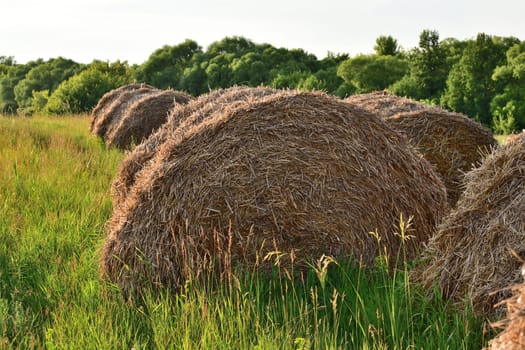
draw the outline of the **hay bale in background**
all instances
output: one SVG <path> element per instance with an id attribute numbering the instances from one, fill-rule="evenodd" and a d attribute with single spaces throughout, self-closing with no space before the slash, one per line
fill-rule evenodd
<path id="1" fill-rule="evenodd" d="M 450 112 L 440 108 L 426 105 L 412 100 L 387 94 L 383 92 L 377 92 L 368 94 L 350 96 L 347 101 L 354 103 L 370 112 L 380 115 L 390 126 L 406 135 L 417 150 L 432 164 L 436 166 L 436 170 L 443 180 L 447 189 L 448 200 L 451 207 L 455 205 L 462 191 L 461 185 L 463 174 L 479 163 L 483 155 L 489 152 L 491 148 L 496 146 L 497 142 L 490 131 L 478 123 L 464 115 Z"/>
<path id="2" fill-rule="evenodd" d="M 384 119 L 388 124 L 398 131 L 404 133 L 409 139 L 412 144 L 431 164 L 435 165 L 436 170 L 443 180 L 446 188 L 448 200 L 451 207 L 455 205 L 462 191 L 462 179 L 465 173 L 480 163 L 484 153 L 489 153 L 492 148 L 498 145 L 490 131 L 478 123 L 461 114 L 453 113 L 441 109 L 433 108 L 405 113 L 400 113 Z"/>
<path id="3" fill-rule="evenodd" d="M 489 342 L 488 350 L 521 350 L 525 348 L 525 282 L 522 283 L 513 287 L 514 295 L 510 298 L 504 301 L 507 311 L 506 319 L 503 320 L 494 324 L 493 327 L 498 328 L 503 328 L 502 332 Z M 525 265 L 521 270 L 522 276 L 525 277 Z"/>
<path id="4" fill-rule="evenodd" d="M 100 117 L 98 117 L 93 127 L 92 133 L 102 138 L 107 143 L 107 137 L 118 124 L 126 110 L 131 104 L 145 96 L 160 91 L 160 90 L 146 85 L 136 89 L 124 90 L 118 94 L 108 106 L 101 111 Z"/>
<path id="5" fill-rule="evenodd" d="M 515 133 L 507 135 L 507 137 L 505 141 L 505 144 L 513 143 L 517 141 L 518 141 L 524 137 L 525 137 L 525 130 L 524 130 L 521 132 Z"/>
<path id="6" fill-rule="evenodd" d="M 143 96 L 128 107 L 123 116 L 117 124 L 106 137 L 108 145 L 122 149 L 130 149 L 132 143 L 139 144 L 163 124 L 167 120 L 168 114 L 176 105 L 183 105 L 194 99 L 189 95 L 182 92 L 171 90 L 166 90 L 148 94 Z"/>
<path id="7" fill-rule="evenodd" d="M 176 105 L 170 114 L 166 123 L 146 140 L 139 145 L 121 162 L 118 174 L 112 185 L 112 195 L 114 205 L 117 205 L 125 199 L 130 188 L 134 185 L 136 176 L 150 161 L 167 138 L 175 132 L 179 125 L 193 113 L 199 111 L 200 117 L 192 119 L 190 125 L 186 124 L 186 127 L 197 124 L 207 117 L 215 111 L 228 105 L 232 102 L 249 100 L 277 93 L 279 90 L 261 87 L 256 88 L 246 87 L 231 87 L 233 88 L 215 90 L 206 95 L 202 95 L 185 105 Z"/>
<path id="8" fill-rule="evenodd" d="M 400 113 L 412 112 L 424 110 L 432 108 L 432 106 L 421 103 L 414 100 L 389 94 L 387 91 L 376 91 L 371 93 L 361 94 L 357 94 L 349 96 L 345 100 L 366 110 L 373 114 L 380 116 L 382 118 L 387 118 Z"/>
<path id="9" fill-rule="evenodd" d="M 142 83 L 134 83 L 132 84 L 128 84 L 112 90 L 103 95 L 94 108 L 91 114 L 92 116 L 90 126 L 90 132 L 96 135 L 95 126 L 100 122 L 100 118 L 107 113 L 108 107 L 124 92 L 136 90 L 142 88 L 153 88 L 152 86 Z"/>
<path id="10" fill-rule="evenodd" d="M 519 140 L 499 147 L 484 159 L 481 165 L 465 175 L 465 190 L 459 200 L 456 207 L 442 222 L 436 235 L 429 241 L 428 246 L 423 255 L 422 265 L 414 273 L 415 280 L 421 280 L 427 288 L 432 289 L 437 282 L 444 296 L 460 303 L 466 302 L 465 297 L 469 297 L 477 313 L 491 314 L 494 304 L 509 296 L 501 289 L 519 282 L 519 271 L 520 262 L 510 251 L 514 251 L 525 259 L 525 136 Z"/>
<path id="11" fill-rule="evenodd" d="M 199 110 L 193 114 L 166 140 L 150 165 L 131 189 L 124 203 L 115 210 L 107 228 L 108 232 L 102 258 L 102 271 L 126 292 L 142 287 L 145 283 L 180 288 L 186 279 L 205 269 L 210 261 L 242 262 L 253 268 L 269 251 L 295 252 L 298 261 L 310 261 L 324 254 L 340 257 L 353 257 L 371 265 L 384 246 L 391 257 L 400 250 L 400 238 L 394 234 L 400 217 L 414 216 L 412 229 L 408 233 L 414 237 L 406 243 L 407 257 L 414 258 L 422 243 L 428 239 L 447 207 L 445 188 L 429 163 L 420 157 L 403 136 L 386 126 L 380 119 L 326 94 L 287 91 L 257 99 L 232 103 L 211 113 L 203 120 Z M 377 230 L 381 236 L 381 248 L 371 232 Z M 218 267 L 222 273 L 231 263 L 224 263 Z"/>

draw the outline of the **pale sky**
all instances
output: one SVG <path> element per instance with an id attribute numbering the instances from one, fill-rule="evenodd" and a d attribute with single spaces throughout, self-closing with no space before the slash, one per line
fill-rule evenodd
<path id="1" fill-rule="evenodd" d="M 14 56 L 16 61 L 22 63 L 39 58 L 47 59 L 60 56 L 86 64 L 95 59 L 114 61 L 118 59 L 132 63 L 143 63 L 155 49 L 168 45 L 175 45 L 187 39 L 194 39 L 205 49 L 211 43 L 227 36 L 243 36 L 257 43 L 268 43 L 277 47 L 302 48 L 322 59 L 329 52 L 355 55 L 359 53 L 372 53 L 375 40 L 379 35 L 392 35 L 402 47 L 408 49 L 417 46 L 419 34 L 425 29 L 438 30 L 441 39 L 452 37 L 462 40 L 473 38 L 480 32 L 501 36 L 513 36 L 525 41 L 525 0 L 348 0 L 265 0 L 261 1 L 239 0 L 171 0 L 0 0 L 0 56 Z"/>

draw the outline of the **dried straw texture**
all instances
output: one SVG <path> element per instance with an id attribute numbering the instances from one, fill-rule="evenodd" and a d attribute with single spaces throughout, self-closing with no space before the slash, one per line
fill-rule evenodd
<path id="1" fill-rule="evenodd" d="M 142 88 L 153 88 L 152 86 L 142 83 L 134 83 L 132 84 L 128 84 L 112 90 L 103 95 L 94 108 L 92 112 L 92 117 L 90 125 L 90 131 L 96 135 L 95 126 L 100 122 L 100 118 L 107 113 L 108 107 L 124 92 L 136 90 Z"/>
<path id="2" fill-rule="evenodd" d="M 133 144 L 139 144 L 149 136 L 153 132 L 166 122 L 169 112 L 177 105 L 182 105 L 187 103 L 194 98 L 189 95 L 182 92 L 171 90 L 165 90 L 150 94 L 146 94 L 129 106 L 118 123 L 106 137 L 108 145 L 125 150 L 129 150 Z"/>
<path id="3" fill-rule="evenodd" d="M 514 251 L 525 258 L 525 137 L 520 140 L 501 146 L 483 160 L 482 164 L 465 175 L 465 190 L 458 202 L 456 207 L 441 223 L 437 232 L 430 241 L 424 253 L 422 266 L 414 271 L 414 277 L 422 281 L 431 290 L 437 282 L 444 296 L 460 303 L 471 301 L 475 312 L 481 314 L 489 314 L 494 311 L 493 305 L 509 296 L 503 289 L 519 282 L 519 260 L 510 252 Z"/>
<path id="4" fill-rule="evenodd" d="M 406 98 L 388 94 L 388 91 L 376 91 L 369 93 L 352 95 L 345 99 L 346 101 L 363 108 L 371 113 L 379 116 L 382 118 L 387 118 L 400 113 L 412 112 L 424 110 L 431 108 L 431 106 Z"/>
<path id="5" fill-rule="evenodd" d="M 413 215 L 412 238 L 406 245 L 408 257 L 414 257 L 423 241 L 429 238 L 447 205 L 445 188 L 429 163 L 420 157 L 403 136 L 391 129 L 379 119 L 326 94 L 287 91 L 257 99 L 232 103 L 211 113 L 203 119 L 202 109 L 195 112 L 167 139 L 147 170 L 143 171 L 122 205 L 116 208 L 107 227 L 108 233 L 103 251 L 102 271 L 127 293 L 147 284 L 168 286 L 177 289 L 190 277 L 209 267 L 209 261 L 225 262 L 218 267 L 221 274 L 233 263 L 243 263 L 250 267 L 269 267 L 258 259 L 273 251 L 292 252 L 302 262 L 328 254 L 339 257 L 352 256 L 370 265 L 380 251 L 379 244 L 370 232 L 377 230 L 381 235 L 381 245 L 389 255 L 398 253 L 401 241 L 394 233 L 401 214 L 405 217 Z"/>
<path id="6" fill-rule="evenodd" d="M 471 169 L 480 162 L 484 154 L 498 144 L 491 132 L 480 124 L 461 114 L 450 112 L 440 108 L 430 106 L 405 98 L 389 95 L 381 92 L 352 96 L 346 100 L 357 104 L 370 112 L 380 115 L 390 126 L 406 135 L 412 144 L 431 164 L 435 165 L 436 170 L 443 180 L 447 189 L 448 200 L 451 207 L 455 205 L 463 189 L 461 184 L 464 173 Z"/>
<path id="7" fill-rule="evenodd" d="M 498 144 L 491 132 L 480 124 L 461 114 L 453 113 L 441 109 L 433 108 L 430 109 L 398 114 L 384 119 L 390 126 L 406 135 L 414 146 L 429 162 L 435 166 L 436 170 L 443 180 L 446 188 L 449 205 L 453 208 L 463 191 L 462 182 L 464 174 L 480 163 L 484 155 Z"/>
<path id="8" fill-rule="evenodd" d="M 525 130 L 522 131 L 522 132 L 510 134 L 507 137 L 505 141 L 506 144 L 517 142 L 519 142 L 519 140 L 525 136 Z"/>
<path id="9" fill-rule="evenodd" d="M 183 105 L 177 104 L 171 111 L 167 121 L 160 129 L 150 135 L 149 138 L 140 144 L 121 162 L 118 175 L 113 182 L 112 191 L 113 201 L 114 205 L 118 205 L 125 199 L 130 188 L 134 185 L 137 174 L 141 172 L 149 163 L 159 148 L 165 141 L 178 128 L 179 124 L 186 120 L 192 113 L 199 111 L 199 118 L 193 118 L 190 123 L 185 124 L 187 127 L 197 124 L 217 110 L 224 108 L 233 102 L 251 100 L 276 93 L 280 90 L 260 87 L 256 88 L 246 87 L 231 87 L 233 88 L 215 90 Z"/>
<path id="10" fill-rule="evenodd" d="M 512 288 L 514 295 L 510 298 L 505 300 L 504 303 L 507 309 L 507 318 L 493 325 L 495 327 L 504 329 L 502 332 L 489 342 L 488 350 L 520 350 L 525 349 L 525 283 L 522 283 Z M 522 267 L 522 277 L 525 271 Z"/>
<path id="11" fill-rule="evenodd" d="M 93 127 L 92 133 L 100 137 L 106 142 L 108 141 L 108 136 L 118 124 L 129 107 L 135 102 L 147 95 L 161 91 L 158 89 L 149 87 L 148 85 L 140 88 L 121 92 L 104 110 L 104 113 L 98 118 Z"/>

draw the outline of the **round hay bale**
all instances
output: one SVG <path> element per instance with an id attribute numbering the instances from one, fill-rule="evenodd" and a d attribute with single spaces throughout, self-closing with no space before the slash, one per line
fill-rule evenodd
<path id="1" fill-rule="evenodd" d="M 432 289 L 437 282 L 444 296 L 460 303 L 471 302 L 476 313 L 489 314 L 494 311 L 492 306 L 509 296 L 503 289 L 508 286 L 519 282 L 519 271 L 520 261 L 511 253 L 514 252 L 525 259 L 525 136 L 518 141 L 498 147 L 483 160 L 482 164 L 465 175 L 465 190 L 458 201 L 457 206 L 441 223 L 435 236 L 429 241 L 428 246 L 423 254 L 422 265 L 414 271 L 414 279 L 422 281 L 427 288 Z"/>
<path id="2" fill-rule="evenodd" d="M 400 113 L 413 112 L 432 108 L 432 106 L 421 103 L 414 100 L 389 94 L 387 91 L 376 91 L 371 93 L 361 94 L 357 94 L 349 96 L 345 100 L 366 110 L 373 114 L 380 116 L 382 118 L 387 118 Z"/>
<path id="3" fill-rule="evenodd" d="M 218 261 L 221 274 L 233 263 L 244 263 L 249 267 L 268 268 L 260 260 L 271 251 L 294 252 L 296 268 L 325 254 L 340 257 L 351 257 L 370 265 L 384 248 L 391 257 L 398 253 L 401 245 L 399 237 L 395 233 L 401 215 L 413 218 L 411 230 L 406 233 L 413 237 L 406 242 L 406 252 L 409 259 L 414 257 L 420 246 L 433 232 L 441 214 L 447 210 L 445 188 L 430 164 L 418 155 L 403 136 L 394 131 L 379 119 L 333 97 L 320 93 L 286 91 L 250 101 L 233 102 L 202 118 L 201 109 L 194 113 L 166 140 L 147 170 L 143 171 L 122 205 L 115 210 L 107 226 L 107 235 L 102 258 L 102 272 L 128 293 L 145 284 L 180 288 L 186 279 L 209 267 L 209 262 Z M 379 243 L 370 231 L 377 231 L 382 238 Z M 281 266 L 290 267 L 290 260 L 283 261 Z"/>
<path id="4" fill-rule="evenodd" d="M 182 92 L 171 90 L 165 90 L 145 95 L 130 105 L 118 123 L 107 136 L 108 145 L 125 150 L 129 150 L 133 144 L 139 144 L 151 134 L 155 130 L 159 128 L 167 120 L 168 114 L 176 105 L 182 105 L 187 103 L 193 98 L 189 95 Z"/>
<path id="5" fill-rule="evenodd" d="M 463 175 L 482 160 L 484 154 L 489 153 L 492 148 L 498 145 L 490 131 L 478 123 L 463 115 L 433 108 L 427 110 L 423 109 L 418 111 L 397 114 L 384 120 L 395 129 L 407 135 L 411 143 L 429 162 L 435 166 L 437 172 L 443 180 L 446 188 L 449 205 L 454 206 L 463 190 L 462 181 Z"/>
<path id="6" fill-rule="evenodd" d="M 521 131 L 523 132 L 513 133 L 508 135 L 505 141 L 505 144 L 513 143 L 520 140 L 520 139 L 524 137 L 525 133 L 525 130 Z"/>
<path id="7" fill-rule="evenodd" d="M 118 97 L 118 96 L 124 92 L 131 91 L 146 87 L 153 89 L 153 87 L 144 83 L 135 83 L 131 84 L 128 84 L 112 90 L 104 94 L 92 111 L 91 116 L 90 131 L 96 135 L 95 129 L 95 125 L 99 124 L 99 119 L 106 114 L 108 108 Z"/>
<path id="8" fill-rule="evenodd" d="M 455 205 L 463 189 L 461 186 L 463 174 L 480 162 L 484 154 L 488 153 L 497 143 L 491 132 L 480 124 L 464 115 L 450 112 L 440 108 L 430 106 L 405 98 L 389 95 L 383 92 L 352 96 L 347 99 L 370 112 L 380 115 L 391 127 L 407 136 L 412 144 L 434 167 L 443 180 L 447 189 L 448 200 L 451 207 Z"/>
<path id="9" fill-rule="evenodd" d="M 144 86 L 137 89 L 125 90 L 118 94 L 114 99 L 104 110 L 104 114 L 101 114 L 94 125 L 93 129 L 93 133 L 102 138 L 106 143 L 108 140 L 108 136 L 117 125 L 130 105 L 147 95 L 155 93 L 161 90 L 148 86 Z"/>
<path id="10" fill-rule="evenodd" d="M 121 162 L 118 174 L 112 185 L 112 191 L 114 206 L 122 202 L 127 195 L 130 188 L 134 185 L 136 176 L 146 166 L 169 135 L 172 135 L 179 125 L 187 119 L 189 115 L 199 110 L 200 118 L 193 118 L 190 123 L 185 124 L 187 128 L 208 117 L 213 112 L 228 105 L 232 102 L 249 100 L 276 93 L 280 90 L 270 88 L 260 87 L 255 88 L 249 87 L 233 87 L 231 88 L 216 90 L 201 96 L 185 105 L 176 105 L 171 112 L 166 123 L 159 129 L 140 144 Z"/>
<path id="11" fill-rule="evenodd" d="M 512 297 L 505 300 L 503 304 L 506 305 L 507 314 L 505 319 L 492 325 L 495 328 L 500 328 L 504 330 L 489 342 L 488 350 L 522 350 L 525 346 L 525 283 L 523 282 L 511 288 L 514 292 Z M 525 276 L 525 265 L 521 270 L 522 276 Z"/>

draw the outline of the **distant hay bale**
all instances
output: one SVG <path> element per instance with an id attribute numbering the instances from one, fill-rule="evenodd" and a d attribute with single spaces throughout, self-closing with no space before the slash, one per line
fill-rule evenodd
<path id="1" fill-rule="evenodd" d="M 168 114 L 176 105 L 183 105 L 194 99 L 189 95 L 182 92 L 171 90 L 162 90 L 151 94 L 146 94 L 131 104 L 123 114 L 123 116 L 112 130 L 106 137 L 108 145 L 126 150 L 130 149 L 132 143 L 139 144 L 149 136 L 154 131 L 160 127 L 167 120 Z"/>
<path id="2" fill-rule="evenodd" d="M 508 135 L 505 141 L 506 144 L 513 143 L 518 141 L 522 138 L 523 138 L 525 134 L 525 130 L 521 131 L 523 132 L 513 133 Z"/>
<path id="3" fill-rule="evenodd" d="M 170 113 L 167 120 L 160 129 L 153 133 L 143 142 L 139 145 L 121 162 L 118 174 L 112 185 L 112 192 L 114 205 L 116 205 L 124 200 L 130 188 L 134 185 L 136 176 L 150 161 L 167 138 L 174 133 L 178 126 L 182 123 L 193 113 L 199 111 L 200 117 L 192 119 L 189 126 L 197 124 L 217 110 L 217 109 L 224 108 L 232 102 L 249 100 L 277 93 L 279 90 L 261 87 L 256 88 L 244 87 L 233 87 L 231 88 L 214 90 L 208 94 L 202 95 L 186 104 L 179 104 L 174 107 Z"/>
<path id="4" fill-rule="evenodd" d="M 131 84 L 128 84 L 112 90 L 103 95 L 94 108 L 91 115 L 92 115 L 90 126 L 90 131 L 96 135 L 95 129 L 95 125 L 99 124 L 102 115 L 106 114 L 108 107 L 124 92 L 136 90 L 142 88 L 153 88 L 152 86 L 142 83 L 135 83 Z"/>
<path id="5" fill-rule="evenodd" d="M 413 112 L 418 111 L 425 110 L 433 107 L 414 100 L 389 94 L 387 91 L 377 91 L 369 93 L 351 95 L 344 100 L 361 107 L 373 114 L 380 116 L 382 118 L 387 118 L 395 115 L 399 113 Z"/>
<path id="6" fill-rule="evenodd" d="M 461 114 L 453 113 L 440 109 L 421 110 L 407 113 L 399 113 L 384 120 L 395 129 L 404 133 L 419 152 L 432 164 L 436 166 L 436 170 L 443 180 L 447 189 L 448 200 L 451 207 L 455 205 L 462 191 L 462 180 L 464 173 L 470 170 L 474 166 L 478 165 L 484 155 L 498 144 L 490 131 L 476 122 Z"/>
<path id="7" fill-rule="evenodd" d="M 101 110 L 100 111 L 100 115 L 94 123 L 92 133 L 102 138 L 106 143 L 108 140 L 108 136 L 117 125 L 123 116 L 127 108 L 133 103 L 147 95 L 160 91 L 159 89 L 153 88 L 147 85 L 145 85 L 135 89 L 124 89 L 114 97 L 109 105 Z"/>
<path id="8" fill-rule="evenodd" d="M 444 296 L 460 303 L 470 299 L 476 312 L 482 314 L 491 314 L 494 304 L 509 296 L 503 288 L 519 282 L 519 271 L 520 261 L 511 252 L 517 253 L 521 258 L 525 258 L 525 136 L 520 140 L 501 146 L 483 160 L 482 164 L 465 175 L 465 190 L 459 200 L 456 207 L 441 223 L 436 234 L 429 242 L 422 259 L 422 265 L 414 273 L 415 280 L 421 280 L 427 288 L 432 289 L 437 282 Z"/>
<path id="9" fill-rule="evenodd" d="M 498 328 L 503 328 L 502 332 L 489 342 L 488 350 L 521 350 L 525 348 L 525 282 L 518 284 L 511 289 L 514 291 L 513 296 L 503 302 L 506 306 L 507 311 L 507 315 L 505 319 L 492 325 Z M 522 267 L 521 272 L 525 278 L 525 267 Z"/>
<path id="10" fill-rule="evenodd" d="M 447 111 L 437 107 L 430 106 L 408 99 L 387 94 L 383 91 L 374 93 L 350 96 L 347 101 L 354 103 L 370 112 L 381 116 L 390 126 L 406 135 L 417 150 L 432 164 L 436 166 L 436 170 L 445 183 L 449 204 L 454 207 L 462 191 L 461 184 L 463 174 L 479 163 L 483 155 L 489 152 L 491 148 L 496 146 L 497 142 L 490 131 L 478 123 L 464 115 Z"/>
<path id="11" fill-rule="evenodd" d="M 284 91 L 260 98 L 231 103 L 208 114 L 202 114 L 202 108 L 191 115 L 167 139 L 150 164 L 127 194 L 125 201 L 115 209 L 107 227 L 107 235 L 102 258 L 102 272 L 126 292 L 142 288 L 145 284 L 180 288 L 186 279 L 206 269 L 210 261 L 219 261 L 219 271 L 224 273 L 233 263 L 243 263 L 250 268 L 268 268 L 259 260 L 271 251 L 294 252 L 296 267 L 326 254 L 338 257 L 351 257 L 370 265 L 384 247 L 390 256 L 398 253 L 401 245 L 399 237 L 395 233 L 401 215 L 414 218 L 409 233 L 413 237 L 406 242 L 407 257 L 413 258 L 434 230 L 441 216 L 447 209 L 445 188 L 429 163 L 416 153 L 403 136 L 394 131 L 379 119 L 333 97 L 320 93 Z M 377 231 L 381 236 L 379 244 L 370 231 Z M 290 267 L 290 260 L 283 259 L 282 266 Z"/>

